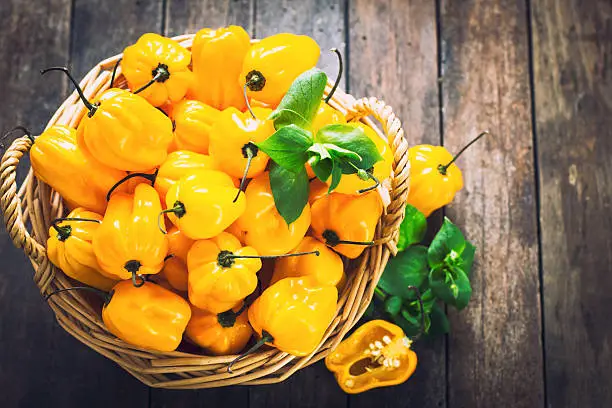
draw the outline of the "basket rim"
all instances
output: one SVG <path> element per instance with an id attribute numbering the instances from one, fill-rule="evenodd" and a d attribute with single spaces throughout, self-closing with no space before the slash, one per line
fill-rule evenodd
<path id="1" fill-rule="evenodd" d="M 85 295 L 73 291 L 60 293 L 49 300 L 49 304 L 61 326 L 75 338 L 118 364 L 144 383 L 153 387 L 181 389 L 188 388 L 205 388 L 239 384 L 248 385 L 276 383 L 282 381 L 300 369 L 321 359 L 337 345 L 363 314 L 373 295 L 374 290 L 389 257 L 397 252 L 398 228 L 403 218 L 409 187 L 410 166 L 407 157 L 408 145 L 400 122 L 389 106 L 375 98 L 356 99 L 339 88 L 330 101 L 331 106 L 343 112 L 349 120 L 362 120 L 388 141 L 394 156 L 393 171 L 390 183 L 390 201 L 376 228 L 376 244 L 366 249 L 353 265 L 353 271 L 338 299 L 337 313 L 317 348 L 308 356 L 296 357 L 276 349 L 257 352 L 234 365 L 233 375 L 223 369 L 235 356 L 214 357 L 177 351 L 165 353 L 145 349 L 125 343 L 108 332 Z M 48 227 L 52 219 L 63 214 L 64 209 L 61 197 L 34 175 L 31 167 L 21 187 L 17 190 L 15 174 L 17 163 L 33 144 L 30 139 L 23 137 L 14 141 L 3 157 L 0 169 L 1 180 L 0 191 L 2 209 L 7 230 L 16 246 L 24 248 L 35 270 L 34 279 L 43 294 L 72 285 L 65 275 L 49 262 L 44 253 Z M 89 99 L 109 88 L 110 71 L 122 54 L 117 54 L 98 63 L 85 75 L 80 84 Z M 75 91 L 64 100 L 46 126 L 65 125 L 75 128 L 85 113 L 85 108 Z M 191 49 L 194 33 L 172 37 L 186 48 Z M 119 67 L 115 82 L 118 87 L 126 87 L 125 80 Z M 382 124 L 382 132 L 373 124 L 370 115 Z M 329 93 L 332 84 L 328 82 L 324 95 Z M 30 222 L 32 233 L 25 227 Z"/>

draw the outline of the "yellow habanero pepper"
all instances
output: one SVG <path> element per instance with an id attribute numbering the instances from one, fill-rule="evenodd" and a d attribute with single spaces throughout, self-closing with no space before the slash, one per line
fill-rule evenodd
<path id="1" fill-rule="evenodd" d="M 61 195 L 71 208 L 82 207 L 100 214 L 105 212 L 107 204 L 105 197 L 107 191 L 117 182 L 125 176 L 125 172 L 109 167 L 99 162 L 87 152 L 78 147 L 75 129 L 56 125 L 49 128 L 36 138 L 28 135 L 34 141 L 30 153 L 31 164 L 36 177 L 50 186 Z"/>
<path id="2" fill-rule="evenodd" d="M 102 318 L 108 330 L 123 341 L 141 347 L 158 351 L 167 352 L 176 350 L 182 340 L 182 336 L 191 316 L 191 310 L 189 304 L 180 296 L 152 282 L 143 282 L 142 287 L 135 287 L 130 281 L 122 281 L 115 286 L 108 296 L 102 311 Z"/>
<path id="3" fill-rule="evenodd" d="M 434 211 L 450 203 L 457 192 L 463 188 L 463 180 L 461 171 L 454 163 L 461 154 L 474 143 L 489 132 L 485 130 L 470 142 L 453 157 L 443 146 L 419 145 L 409 148 L 410 171 L 411 175 L 409 195 L 406 202 L 415 207 L 427 217 Z"/>
<path id="4" fill-rule="evenodd" d="M 163 267 L 164 259 L 168 252 L 168 242 L 166 237 L 158 228 L 157 221 L 161 206 L 157 192 L 150 186 L 146 184 L 139 184 L 136 188 L 134 194 L 118 193 L 113 195 L 110 200 L 102 223 L 93 237 L 93 247 L 99 263 L 103 271 L 110 275 L 123 279 L 131 278 L 135 285 L 137 276 L 141 279 L 140 285 L 145 282 L 141 275 L 158 273 Z"/>
<path id="5" fill-rule="evenodd" d="M 333 372 L 338 383 L 344 392 L 354 394 L 366 391 L 375 388 L 396 385 L 404 382 L 414 373 L 417 363 L 417 355 L 411 348 L 412 341 L 405 335 L 401 328 L 391 323 L 381 320 L 373 320 L 362 325 L 349 337 L 342 342 L 326 357 L 325 362 L 328 369 Z"/>
<path id="6" fill-rule="evenodd" d="M 104 275 L 95 256 L 91 241 L 103 217 L 96 213 L 88 211 L 82 208 L 76 208 L 65 218 L 60 218 L 54 221 L 51 225 L 47 242 L 47 256 L 52 263 L 59 268 L 68 276 L 80 282 L 102 290 L 108 291 L 117 283 L 117 279 L 113 279 Z"/>
<path id="7" fill-rule="evenodd" d="M 253 303 L 248 311 L 249 321 L 255 332 L 261 336 L 260 342 L 268 343 L 280 350 L 296 356 L 305 356 L 312 352 L 320 342 L 324 334 L 335 315 L 338 293 L 336 288 L 332 286 L 318 286 L 308 277 L 300 278 L 285 278 L 268 287 Z"/>
<path id="8" fill-rule="evenodd" d="M 194 242 L 180 231 L 177 227 L 173 227 L 168 230 L 167 236 L 168 242 L 168 255 L 165 260 L 164 266 L 159 275 L 166 279 L 172 288 L 185 293 L 188 289 L 188 277 L 187 258 L 188 252 Z"/>
<path id="9" fill-rule="evenodd" d="M 169 189 L 166 198 L 167 209 L 162 212 L 167 213 L 170 221 L 175 225 L 188 237 L 192 239 L 208 239 L 216 236 L 230 226 L 245 211 L 246 205 L 245 195 L 236 188 L 231 177 L 222 172 L 213 170 L 200 170 L 182 178 Z"/>
<path id="10" fill-rule="evenodd" d="M 268 172 L 251 180 L 245 192 L 246 200 L 246 209 L 237 221 L 236 226 L 239 230 L 244 231 L 245 243 L 254 248 L 260 253 L 265 254 L 278 255 L 285 254 L 297 246 L 305 235 L 311 222 L 311 211 L 308 203 L 304 208 L 299 218 L 288 226 L 285 221 L 277 211 L 271 189 Z"/>
<path id="11" fill-rule="evenodd" d="M 334 191 L 339 193 L 348 194 L 360 194 L 372 190 L 385 180 L 391 176 L 393 160 L 393 155 L 387 142 L 378 135 L 372 128 L 361 122 L 352 122 L 347 125 L 362 129 L 367 136 L 374 142 L 379 152 L 383 159 L 375 163 L 372 169 L 368 171 L 373 180 L 367 179 L 363 180 L 356 174 L 346 174 L 342 176 L 340 182 Z M 330 179 L 327 183 L 331 183 Z M 411 189 L 412 187 L 412 179 L 411 181 Z"/>
<path id="12" fill-rule="evenodd" d="M 267 37 L 252 45 L 245 56 L 240 77 L 240 85 L 247 88 L 247 95 L 252 98 L 271 105 L 277 105 L 288 90 L 293 82 L 299 75 L 315 66 L 320 56 L 320 49 L 317 43 L 309 36 L 281 33 Z"/>
<path id="13" fill-rule="evenodd" d="M 335 109 L 326 103 L 322 102 L 314 118 L 311 127 L 311 131 L 315 136 L 319 129 L 325 126 L 333 124 L 346 124 L 347 122 L 345 115 L 341 112 Z"/>
<path id="14" fill-rule="evenodd" d="M 383 206 L 378 192 L 374 191 L 357 196 L 347 195 L 334 192 L 323 197 L 313 203 L 312 208 L 312 228 L 315 237 L 338 252 L 352 259 L 357 258 L 363 251 L 366 246 L 372 245 L 376 227 L 383 210 Z"/>
<path id="15" fill-rule="evenodd" d="M 312 277 L 315 285 L 322 286 L 338 286 L 344 282 L 344 268 L 342 260 L 339 255 L 330 249 L 323 243 L 312 237 L 306 236 L 294 250 L 289 253 L 318 251 L 320 255 L 316 257 L 303 256 L 297 257 L 287 257 L 279 259 L 275 262 L 274 273 L 271 280 L 271 284 L 288 277 L 304 277 L 308 276 Z"/>
<path id="16" fill-rule="evenodd" d="M 180 100 L 185 96 L 193 81 L 193 73 L 188 69 L 191 61 L 191 52 L 174 40 L 155 33 L 144 33 L 137 42 L 124 50 L 121 62 L 121 68 L 130 88 L 134 93 L 138 93 L 154 106 L 160 106 L 169 100 L 174 103 Z"/>
<path id="17" fill-rule="evenodd" d="M 245 347 L 252 335 L 253 331 L 248 321 L 248 316 L 245 312 L 247 308 L 247 304 L 243 302 L 232 309 L 218 314 L 212 313 L 192 306 L 192 316 L 186 329 L 186 336 L 209 353 L 213 355 L 229 355 L 238 353 Z"/>
<path id="18" fill-rule="evenodd" d="M 174 141 L 177 150 L 187 150 L 198 153 L 204 154 L 208 154 L 209 146 L 209 135 L 212 127 L 219 117 L 221 113 L 220 111 L 199 101 L 193 100 L 183 100 L 173 107 L 170 117 L 173 121 L 174 125 Z"/>
<path id="19" fill-rule="evenodd" d="M 81 121 L 77 133 L 77 140 L 80 147 L 85 148 L 99 161 L 106 165 L 120 170 L 131 171 L 145 171 L 157 167 L 166 159 L 168 149 L 173 139 L 171 121 L 165 114 L 151 105 L 143 98 L 126 90 L 114 88 L 108 89 L 91 102 L 86 99 L 81 89 L 65 67 L 52 67 L 42 72 L 44 73 L 55 70 L 59 70 L 66 73 L 75 86 L 78 93 L 88 112 Z"/>
<path id="20" fill-rule="evenodd" d="M 242 27 L 236 26 L 230 26 L 214 30 L 206 28 L 200 30 L 195 35 L 192 48 L 193 60 L 193 70 L 196 80 L 192 88 L 193 96 L 204 103 L 220 110 L 235 107 L 241 111 L 245 110 L 246 106 L 239 80 L 244 58 L 250 46 L 250 37 Z"/>
<path id="21" fill-rule="evenodd" d="M 257 288 L 257 273 L 262 265 L 256 250 L 250 247 L 242 247 L 237 238 L 227 232 L 222 232 L 212 239 L 196 241 L 188 252 L 188 289 L 190 302 L 197 307 L 215 313 L 221 313 L 233 308 Z"/>

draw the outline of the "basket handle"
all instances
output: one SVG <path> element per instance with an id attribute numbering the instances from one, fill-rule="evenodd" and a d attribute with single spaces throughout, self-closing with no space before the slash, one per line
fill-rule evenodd
<path id="1" fill-rule="evenodd" d="M 394 156 L 393 171 L 394 176 L 392 180 L 391 202 L 387 208 L 387 212 L 384 217 L 384 226 L 382 232 L 382 243 L 386 243 L 394 256 L 397 252 L 397 243 L 399 226 L 403 220 L 407 197 L 409 192 L 410 166 L 408 155 L 408 143 L 404 136 L 404 132 L 401 122 L 395 115 L 391 107 L 374 97 L 358 99 L 354 104 L 352 110 L 348 112 L 347 120 L 353 120 L 372 115 L 382 126 Z"/>
<path id="2" fill-rule="evenodd" d="M 16 175 L 16 170 L 19 162 L 25 153 L 27 153 L 32 145 L 32 141 L 26 135 L 13 141 L 3 156 L 0 165 L 0 203 L 7 231 L 15 246 L 19 248 L 23 248 L 27 256 L 38 263 L 44 259 L 45 253 L 45 248 L 30 236 L 23 221 L 22 201 L 18 194 Z"/>

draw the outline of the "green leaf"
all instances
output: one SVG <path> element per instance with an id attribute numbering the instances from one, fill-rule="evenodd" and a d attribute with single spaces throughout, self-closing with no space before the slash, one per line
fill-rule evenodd
<path id="1" fill-rule="evenodd" d="M 330 185 L 329 186 L 328 193 L 330 193 L 337 187 L 340 182 L 342 175 L 342 170 L 339 164 L 336 160 L 332 160 L 331 181 Z"/>
<path id="2" fill-rule="evenodd" d="M 317 178 L 323 182 L 326 182 L 329 178 L 332 172 L 333 167 L 333 163 L 332 159 L 319 160 L 316 164 L 310 165 Z"/>
<path id="3" fill-rule="evenodd" d="M 257 147 L 269 156 L 276 163 L 287 170 L 294 172 L 298 172 L 304 165 L 308 158 L 307 150 L 313 145 L 312 134 L 308 131 L 304 130 L 297 126 L 293 125 L 289 125 L 280 129 L 263 142 L 257 144 Z"/>
<path id="4" fill-rule="evenodd" d="M 462 254 L 460 260 L 457 265 L 460 268 L 469 276 L 467 277 L 471 276 L 471 272 L 476 249 L 476 247 L 468 241 L 466 241 L 466 245 Z"/>
<path id="5" fill-rule="evenodd" d="M 403 251 L 409 246 L 420 243 L 424 238 L 427 228 L 427 221 L 425 216 L 415 207 L 407 203 L 406 207 L 404 220 L 400 226 L 399 240 L 397 246 L 399 251 Z"/>
<path id="6" fill-rule="evenodd" d="M 367 170 L 373 167 L 374 164 L 383 159 L 375 144 L 365 133 L 361 128 L 351 126 L 344 124 L 333 124 L 322 127 L 315 136 L 315 142 L 334 145 L 344 150 L 356 153 L 362 160 L 357 160 L 346 156 L 342 157 L 342 162 L 341 166 L 343 174 L 353 174 L 358 171 L 348 163 L 351 163 L 360 169 Z"/>
<path id="7" fill-rule="evenodd" d="M 278 129 L 292 124 L 304 128 L 310 128 L 311 125 L 321 102 L 327 82 L 327 75 L 322 71 L 316 68 L 312 68 L 296 78 L 276 109 L 272 113 L 268 118 L 274 121 L 275 128 Z"/>
<path id="8" fill-rule="evenodd" d="M 428 334 L 433 336 L 445 334 L 450 332 L 450 324 L 448 319 L 442 307 L 438 303 L 434 303 L 430 315 L 431 325 L 429 329 Z"/>
<path id="9" fill-rule="evenodd" d="M 421 325 L 421 317 L 420 313 L 412 314 L 406 309 L 404 308 L 398 316 L 392 316 L 393 322 L 403 329 L 404 333 L 409 337 L 417 335 L 419 333 Z M 431 322 L 428 314 L 425 314 L 424 319 L 424 332 L 428 332 Z"/>
<path id="10" fill-rule="evenodd" d="M 313 145 L 308 148 L 308 152 L 311 153 L 316 156 L 319 157 L 320 160 L 331 159 L 332 157 L 329 152 L 327 148 L 323 144 L 319 143 L 314 143 Z"/>
<path id="11" fill-rule="evenodd" d="M 451 269 L 444 266 L 432 269 L 429 278 L 429 284 L 434 294 L 444 302 L 455 307 L 460 310 L 466 307 L 471 297 L 472 291 L 469 279 L 463 270 L 455 267 Z"/>
<path id="12" fill-rule="evenodd" d="M 428 258 L 430 266 L 434 268 L 441 266 L 447 261 L 457 261 L 459 257 L 463 252 L 466 245 L 466 241 L 462 233 L 457 226 L 452 223 L 449 219 L 445 217 L 444 222 L 442 226 L 432 241 L 428 251 Z"/>
<path id="13" fill-rule="evenodd" d="M 333 157 L 340 159 L 346 159 L 359 162 L 363 159 L 356 153 L 351 151 L 332 144 L 327 143 L 323 145 Z"/>
<path id="14" fill-rule="evenodd" d="M 385 301 L 384 305 L 385 309 L 386 312 L 392 315 L 397 315 L 400 311 L 402 307 L 402 300 L 400 297 L 394 296 L 389 296 Z"/>
<path id="15" fill-rule="evenodd" d="M 414 291 L 408 289 L 408 286 L 415 286 L 420 288 L 427 279 L 429 272 L 427 260 L 427 248 L 423 246 L 419 245 L 407 248 L 407 249 L 388 261 L 387 265 L 379 281 L 378 285 L 382 290 L 391 295 L 398 296 L 404 299 L 414 299 Z"/>
<path id="16" fill-rule="evenodd" d="M 272 162 L 270 166 L 270 184 L 275 204 L 278 211 L 288 225 L 292 223 L 299 218 L 308 201 L 309 191 L 309 180 L 304 166 L 298 172 L 294 172 L 287 170 L 276 163 Z"/>

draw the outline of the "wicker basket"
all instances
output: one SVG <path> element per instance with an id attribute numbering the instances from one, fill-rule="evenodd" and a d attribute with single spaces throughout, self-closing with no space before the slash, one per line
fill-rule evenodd
<path id="1" fill-rule="evenodd" d="M 272 348 L 251 355 L 235 364 L 232 373 L 227 372 L 227 365 L 235 356 L 214 357 L 177 351 L 166 353 L 151 351 L 127 344 L 109 333 L 102 323 L 99 306 L 84 294 L 77 291 L 63 292 L 51 298 L 48 302 L 61 326 L 75 338 L 118 364 L 142 382 L 152 387 L 176 389 L 208 388 L 240 384 L 245 385 L 269 384 L 283 381 L 298 370 L 322 359 L 337 345 L 363 314 L 371 299 L 377 283 L 390 255 L 395 253 L 399 225 L 402 221 L 409 185 L 409 164 L 407 156 L 408 145 L 399 121 L 388 106 L 374 98 L 356 100 L 338 89 L 330 102 L 332 106 L 346 114 L 349 120 L 362 120 L 371 125 L 370 115 L 380 122 L 394 154 L 394 176 L 391 182 L 390 202 L 377 227 L 374 246 L 367 249 L 349 274 L 348 281 L 339 297 L 337 313 L 316 350 L 306 357 L 296 357 Z M 0 168 L 0 184 L 1 206 L 8 233 L 16 246 L 24 249 L 34 268 L 34 280 L 43 295 L 55 290 L 72 286 L 71 281 L 49 262 L 45 254 L 45 245 L 51 220 L 64 215 L 62 198 L 34 176 L 31 169 L 18 190 L 16 180 L 16 169 L 19 161 L 32 145 L 27 136 L 15 140 L 3 156 Z M 82 80 L 81 85 L 87 98 L 93 98 L 109 87 L 110 73 L 120 54 L 99 63 Z M 76 127 L 85 113 L 85 108 L 74 92 L 59 108 L 47 125 L 61 124 Z M 191 48 L 193 35 L 175 37 L 184 47 Z M 116 86 L 127 87 L 119 68 Z"/>

